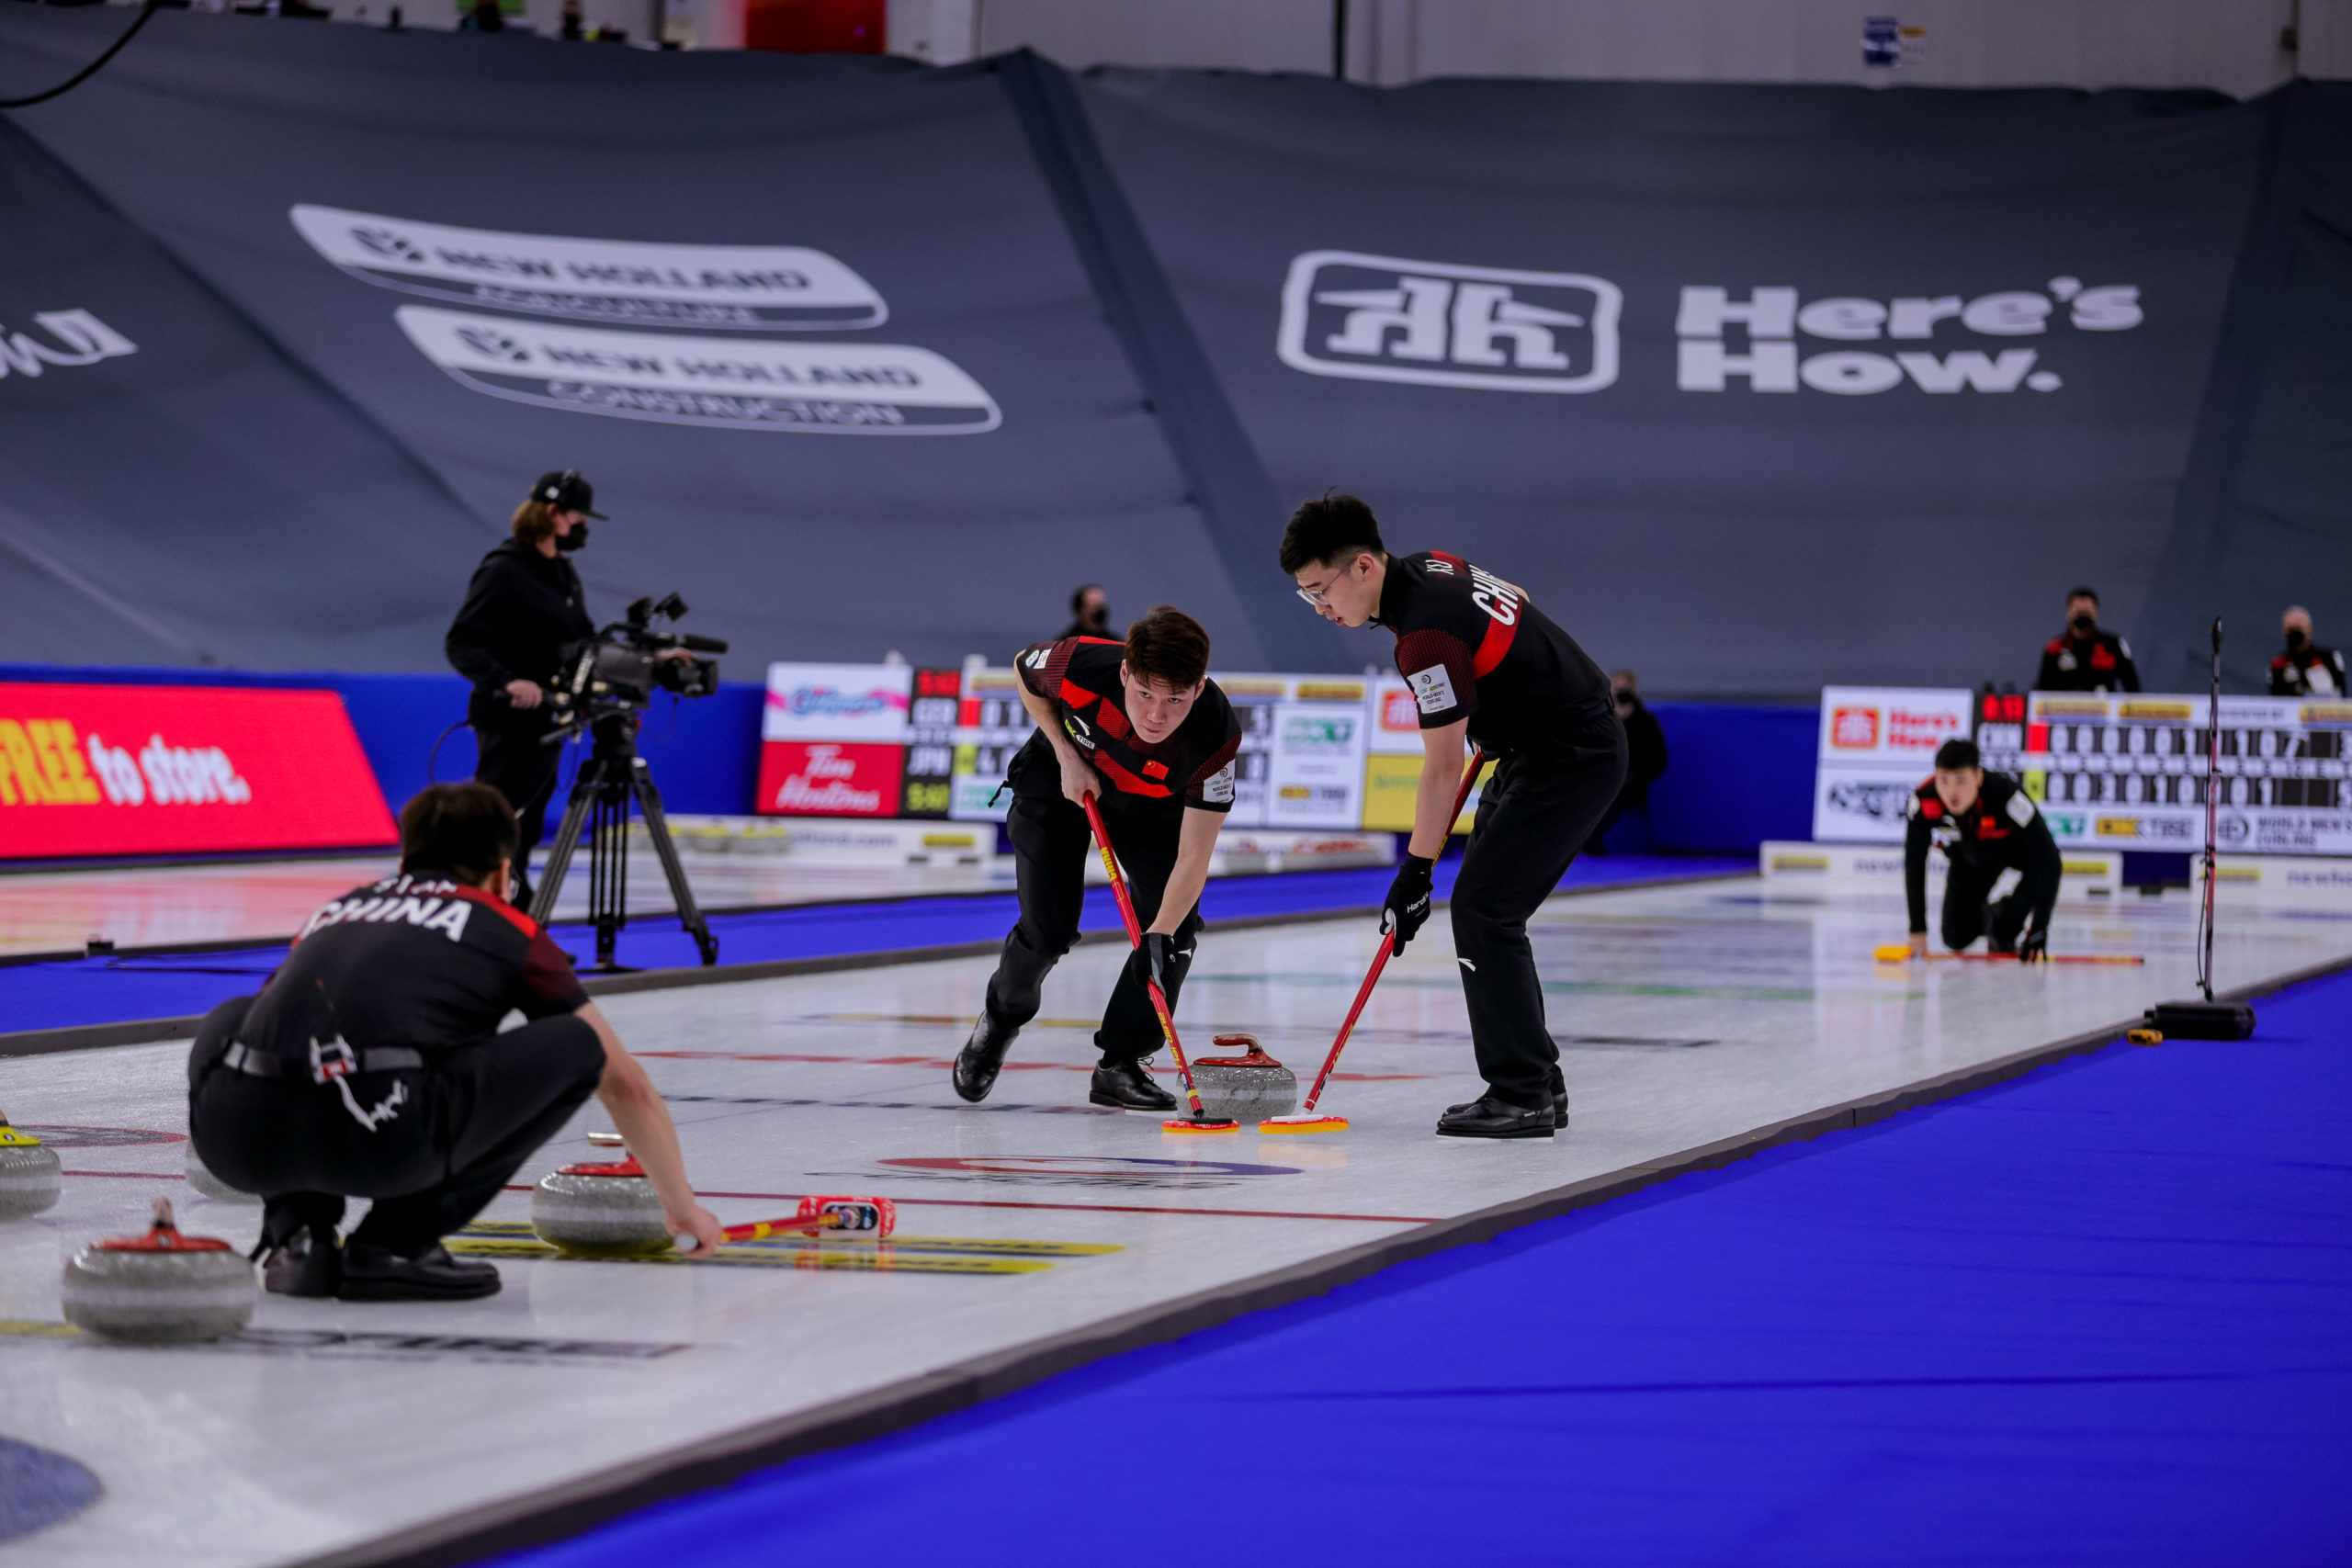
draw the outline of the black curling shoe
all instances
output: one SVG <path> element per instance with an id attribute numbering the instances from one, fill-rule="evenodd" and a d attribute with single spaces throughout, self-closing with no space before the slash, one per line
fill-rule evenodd
<path id="1" fill-rule="evenodd" d="M 1089 1099 L 1091 1103 L 1126 1110 L 1162 1112 L 1173 1111 L 1178 1103 L 1176 1098 L 1155 1083 L 1140 1062 L 1121 1062 L 1099 1066 L 1092 1073 Z"/>
<path id="2" fill-rule="evenodd" d="M 344 1247 L 341 1285 L 335 1293 L 345 1301 L 461 1300 L 490 1296 L 501 1291 L 501 1280 L 496 1268 L 489 1263 L 457 1259 L 438 1241 L 413 1256 L 403 1258 L 385 1247 L 353 1241 Z"/>
<path id="3" fill-rule="evenodd" d="M 953 1086 L 961 1100 L 977 1104 L 989 1094 L 1019 1027 L 998 1023 L 985 1009 L 955 1062 L 952 1072 Z"/>
<path id="4" fill-rule="evenodd" d="M 1548 1138 L 1554 1136 L 1558 1111 L 1554 1103 L 1532 1109 L 1521 1107 L 1490 1096 L 1449 1110 L 1439 1121 L 1435 1131 L 1442 1136 L 1488 1138 L 1492 1139 Z"/>
<path id="5" fill-rule="evenodd" d="M 1566 1129 L 1570 1123 L 1570 1103 L 1568 1095 L 1564 1091 L 1556 1091 L 1552 1098 L 1553 1125 L 1555 1130 Z M 1472 1101 L 1449 1106 L 1444 1114 L 1448 1117 L 1461 1115 L 1473 1110 L 1479 1102 Z"/>
<path id="6" fill-rule="evenodd" d="M 341 1281 L 341 1250 L 331 1233 L 323 1238 L 306 1228 L 268 1253 L 263 1264 L 265 1288 L 271 1293 L 298 1298 L 334 1298 Z"/>

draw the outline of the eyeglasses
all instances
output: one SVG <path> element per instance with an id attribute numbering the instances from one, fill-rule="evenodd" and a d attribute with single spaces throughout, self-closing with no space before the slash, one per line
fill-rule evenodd
<path id="1" fill-rule="evenodd" d="M 1320 584 L 1311 588 L 1301 587 L 1295 590 L 1298 596 L 1312 606 L 1322 607 L 1328 604 L 1326 597 L 1328 590 L 1347 574 L 1349 568 L 1342 568 Z"/>

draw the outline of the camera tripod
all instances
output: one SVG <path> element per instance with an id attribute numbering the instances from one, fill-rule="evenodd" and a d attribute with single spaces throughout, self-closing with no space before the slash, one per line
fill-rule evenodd
<path id="1" fill-rule="evenodd" d="M 589 915 L 596 932 L 595 972 L 623 972 L 615 960 L 617 933 L 626 926 L 628 824 L 632 801 L 643 816 L 684 929 L 694 937 L 704 966 L 715 966 L 718 946 L 697 906 L 663 815 L 659 791 L 643 759 L 636 752 L 634 716 L 618 715 L 598 719 L 591 727 L 592 750 L 576 773 L 564 818 L 549 852 L 530 913 L 543 927 L 548 924 L 583 827 L 590 833 Z"/>

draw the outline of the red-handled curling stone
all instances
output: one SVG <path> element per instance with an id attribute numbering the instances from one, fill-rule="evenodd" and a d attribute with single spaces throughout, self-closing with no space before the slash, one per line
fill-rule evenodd
<path id="1" fill-rule="evenodd" d="M 591 1133 L 591 1146 L 612 1149 L 623 1156 L 615 1162 L 569 1165 L 542 1179 L 534 1191 L 531 1222 L 535 1235 L 568 1255 L 585 1257 L 655 1256 L 672 1249 L 673 1242 L 661 1202 L 650 1181 L 616 1133 Z"/>
<path id="2" fill-rule="evenodd" d="M 62 1303 L 66 1320 L 83 1332 L 111 1341 L 141 1344 L 189 1343 L 219 1338 L 242 1331 L 252 1316 L 258 1293 L 252 1264 L 221 1239 L 184 1235 L 175 1226 L 169 1200 L 156 1199 L 151 1229 L 142 1235 L 106 1238 L 83 1247 L 65 1266 Z"/>
<path id="3" fill-rule="evenodd" d="M 1240 1055 L 1202 1057 L 1191 1064 L 1206 1118 L 1249 1124 L 1291 1112 L 1297 1104 L 1298 1087 L 1295 1073 L 1263 1051 L 1256 1036 L 1247 1033 L 1223 1033 L 1213 1037 L 1216 1048 L 1244 1048 Z"/>

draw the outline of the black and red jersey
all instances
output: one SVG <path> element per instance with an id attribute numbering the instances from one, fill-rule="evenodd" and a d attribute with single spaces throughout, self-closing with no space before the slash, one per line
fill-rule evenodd
<path id="1" fill-rule="evenodd" d="M 2031 797 L 2016 781 L 1999 773 L 1986 772 L 1975 802 L 1965 812 L 1954 813 L 1945 806 L 1931 778 L 1918 786 L 1909 806 L 1905 842 L 1906 895 L 1911 931 L 1926 931 L 1926 867 L 1930 846 L 1940 847 L 1950 859 L 1994 873 L 2013 866 L 2033 876 L 2035 904 L 2031 917 L 2036 929 L 2046 930 L 2057 892 L 2062 857 L 2050 829 Z"/>
<path id="2" fill-rule="evenodd" d="M 1224 814 L 1232 808 L 1241 728 L 1231 704 L 1213 680 L 1205 682 L 1191 710 L 1171 735 L 1157 744 L 1145 743 L 1134 732 L 1125 708 L 1121 671 L 1125 645 L 1114 640 L 1080 637 L 1037 644 L 1021 653 L 1015 666 L 1027 690 L 1057 705 L 1066 733 L 1088 759 L 1112 792 L 1102 802 L 1107 807 L 1175 813 L 1188 807 Z M 1016 794 L 1059 796 L 1059 773 L 1048 750 L 1042 765 L 1015 766 L 1011 778 Z M 1047 746 L 1041 733 L 1027 750 Z"/>
<path id="3" fill-rule="evenodd" d="M 1578 735 L 1616 726 L 1607 677 L 1569 636 L 1532 605 L 1524 591 L 1445 551 L 1390 557 L 1376 618 L 1396 635 L 1396 668 L 1413 693 L 1424 730 L 1468 719 L 1470 739 L 1490 754 L 1547 750 Z"/>
<path id="4" fill-rule="evenodd" d="M 2070 631 L 2052 639 L 2045 647 L 2033 688 L 2039 691 L 2120 692 L 2138 693 L 2142 687 L 2127 640 L 2115 634 L 2096 628 L 2086 638 L 2076 638 Z"/>
<path id="5" fill-rule="evenodd" d="M 2269 664 L 2268 691 L 2274 696 L 2299 697 L 2342 697 L 2347 694 L 2346 667 L 2344 653 L 2308 642 L 2274 657 Z"/>
<path id="6" fill-rule="evenodd" d="M 256 998 L 238 1035 L 243 1044 L 275 1055 L 301 1057 L 312 1043 L 340 1039 L 356 1050 L 403 1045 L 430 1054 L 487 1040 L 510 1010 L 535 1019 L 575 1010 L 588 1000 L 569 960 L 532 919 L 486 890 L 465 885 L 445 873 L 420 869 L 363 886 L 322 907 L 305 923 L 290 954 Z"/>

